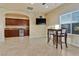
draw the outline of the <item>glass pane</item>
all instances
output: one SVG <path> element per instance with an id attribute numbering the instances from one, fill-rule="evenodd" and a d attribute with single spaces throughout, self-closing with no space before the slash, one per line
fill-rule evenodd
<path id="1" fill-rule="evenodd" d="M 72 23 L 72 34 L 79 34 L 79 23 Z"/>
<path id="2" fill-rule="evenodd" d="M 79 11 L 72 13 L 72 22 L 74 23 L 79 22 Z"/>
<path id="3" fill-rule="evenodd" d="M 67 23 L 71 23 L 71 18 L 72 20 L 71 15 L 72 14 L 65 14 L 67 15 L 62 15 L 61 18 L 60 23 L 62 24 Z"/>

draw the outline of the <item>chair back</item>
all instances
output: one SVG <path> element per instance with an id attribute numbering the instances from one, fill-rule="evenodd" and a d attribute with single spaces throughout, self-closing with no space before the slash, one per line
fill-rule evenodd
<path id="1" fill-rule="evenodd" d="M 56 34 L 56 31 L 54 30 L 52 31 L 50 31 L 49 34 L 52 35 Z"/>
<path id="2" fill-rule="evenodd" d="M 61 28 L 63 29 L 58 30 L 58 36 L 66 36 L 67 35 L 67 31 L 66 28 Z"/>
<path id="3" fill-rule="evenodd" d="M 62 28 L 62 34 L 67 34 L 67 29 L 66 28 Z"/>

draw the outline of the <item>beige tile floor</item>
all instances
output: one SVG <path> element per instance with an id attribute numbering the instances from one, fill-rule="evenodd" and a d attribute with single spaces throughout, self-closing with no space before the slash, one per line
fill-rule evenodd
<path id="1" fill-rule="evenodd" d="M 33 38 L 30 39 L 27 37 L 22 38 L 21 36 L 20 38 L 18 37 L 15 38 L 6 38 L 5 42 L 4 43 L 0 43 L 0 55 L 3 56 L 78 56 L 79 54 L 79 48 L 77 47 L 73 47 L 75 46 L 68 45 L 68 48 L 65 48 L 65 46 L 63 43 L 63 48 L 61 51 L 60 47 L 60 45 L 58 49 L 57 50 L 53 44 L 52 46 L 52 42 L 51 40 L 49 44 L 47 44 L 47 38 L 35 38 L 31 39 Z"/>

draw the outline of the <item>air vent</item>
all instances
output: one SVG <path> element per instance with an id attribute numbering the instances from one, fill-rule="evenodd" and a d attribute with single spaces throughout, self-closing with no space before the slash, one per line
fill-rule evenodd
<path id="1" fill-rule="evenodd" d="M 33 10 L 33 7 L 27 7 L 28 10 Z"/>

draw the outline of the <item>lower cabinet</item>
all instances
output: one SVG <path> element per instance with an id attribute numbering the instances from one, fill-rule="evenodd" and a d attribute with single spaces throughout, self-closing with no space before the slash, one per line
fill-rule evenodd
<path id="1" fill-rule="evenodd" d="M 24 36 L 29 36 L 29 30 L 24 30 Z"/>
<path id="2" fill-rule="evenodd" d="M 19 34 L 19 29 L 7 30 L 5 28 L 5 37 L 19 37 L 19 36 L 20 32 Z M 24 30 L 24 36 L 29 36 L 29 30 Z"/>

